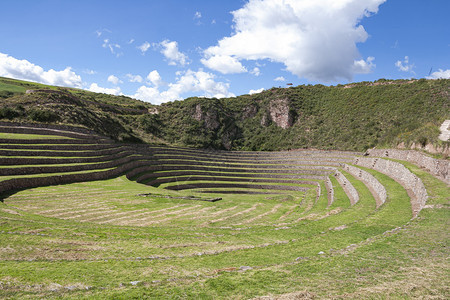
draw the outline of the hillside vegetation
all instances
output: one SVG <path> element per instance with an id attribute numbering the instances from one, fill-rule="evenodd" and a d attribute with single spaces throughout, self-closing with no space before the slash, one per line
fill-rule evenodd
<path id="1" fill-rule="evenodd" d="M 236 150 L 265 150 L 269 151 L 302 148 L 310 148 L 363 151 L 373 147 L 395 147 L 402 143 L 406 146 L 432 144 L 436 147 L 448 148 L 448 143 L 438 140 L 440 124 L 446 119 L 450 119 L 449 94 L 450 80 L 383 80 L 335 86 L 311 85 L 286 88 L 273 88 L 258 94 L 219 99 L 190 98 L 156 106 L 124 96 L 114 96 L 75 89 L 53 87 L 0 77 L 0 119 L 4 120 L 75 125 L 86 127 L 118 141 L 133 142 L 146 142 L 191 147 Z M 24 93 L 28 90 L 38 90 L 30 93 Z"/>

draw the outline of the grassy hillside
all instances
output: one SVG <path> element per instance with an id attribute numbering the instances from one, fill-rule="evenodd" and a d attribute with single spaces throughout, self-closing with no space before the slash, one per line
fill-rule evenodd
<path id="1" fill-rule="evenodd" d="M 450 119 L 450 80 L 383 80 L 328 87 L 321 85 L 271 89 L 258 94 L 221 99 L 191 98 L 155 106 L 123 96 L 114 96 L 73 89 L 51 87 L 15 80 L 0 78 L 0 119 L 6 120 L 43 122 L 78 125 L 89 128 L 120 141 L 139 141 L 205 148 L 242 150 L 277 150 L 297 148 L 312 148 L 362 151 L 375 146 L 394 147 L 401 143 L 426 145 L 430 143 L 436 146 L 449 146 L 438 139 L 440 124 L 446 119 Z M 37 92 L 25 94 L 27 89 L 42 89 Z M 47 90 L 62 91 L 58 93 L 52 93 Z"/>

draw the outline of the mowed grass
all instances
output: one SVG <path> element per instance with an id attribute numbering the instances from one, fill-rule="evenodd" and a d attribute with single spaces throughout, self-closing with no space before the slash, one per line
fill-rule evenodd
<path id="1" fill-rule="evenodd" d="M 430 195 L 429 205 L 411 222 L 411 206 L 406 191 L 397 183 L 385 175 L 370 171 L 387 188 L 388 200 L 377 210 L 371 192 L 359 181 L 344 173 L 360 194 L 360 201 L 353 206 L 335 179 L 331 178 L 335 191 L 335 202 L 329 208 L 325 188 L 321 182 L 322 195 L 317 199 L 314 187 L 305 192 L 284 191 L 279 194 L 244 195 L 238 194 L 201 194 L 200 190 L 170 191 L 128 181 L 124 176 L 109 180 L 29 189 L 10 195 L 0 205 L 0 298 L 201 298 L 210 299 L 227 298 L 244 299 L 270 295 L 283 295 L 287 297 L 350 298 L 418 298 L 423 297 L 448 298 L 448 221 L 449 189 L 445 184 L 414 166 L 406 165 L 422 179 Z M 157 195 L 213 197 L 219 196 L 223 199 L 214 203 L 174 198 L 164 198 Z M 138 196 L 150 193 L 155 196 Z M 261 192 L 275 192 L 268 190 L 257 190 Z"/>
<path id="2" fill-rule="evenodd" d="M 11 139 L 15 140 L 16 139 L 20 140 L 31 139 L 31 140 L 36 139 L 73 139 L 73 138 L 65 136 L 59 135 L 57 135 L 57 133 L 50 135 L 29 134 L 15 133 L 8 133 L 0 132 L 0 139 Z"/>

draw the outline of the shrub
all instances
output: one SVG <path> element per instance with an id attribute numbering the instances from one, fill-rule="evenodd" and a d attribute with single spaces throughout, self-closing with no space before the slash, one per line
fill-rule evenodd
<path id="1" fill-rule="evenodd" d="M 59 120 L 59 116 L 54 112 L 49 110 L 37 109 L 33 109 L 28 112 L 28 117 L 32 120 L 38 122 L 43 122 L 47 123 L 52 122 Z"/>
<path id="2" fill-rule="evenodd" d="M 147 114 L 140 117 L 139 118 L 139 124 L 140 126 L 145 132 L 155 134 L 153 135 L 158 135 L 160 134 L 160 130 L 161 122 L 158 114 Z"/>
<path id="3" fill-rule="evenodd" d="M 20 112 L 15 109 L 14 109 L 10 107 L 4 107 L 0 108 L 0 119 L 5 118 L 10 120 L 15 118 L 19 116 L 20 114 Z"/>

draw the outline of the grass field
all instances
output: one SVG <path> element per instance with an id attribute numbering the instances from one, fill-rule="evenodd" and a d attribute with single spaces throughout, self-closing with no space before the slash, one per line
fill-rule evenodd
<path id="1" fill-rule="evenodd" d="M 337 200 L 332 207 L 326 210 L 326 198 L 322 197 L 315 204 L 315 193 L 286 196 L 246 195 L 221 195 L 223 200 L 213 203 L 198 201 L 137 196 L 139 194 L 152 192 L 160 194 L 162 190 L 130 182 L 123 177 L 109 180 L 38 188 L 19 192 L 5 199 L 0 206 L 2 246 L 0 252 L 1 296 L 5 298 L 111 297 L 128 298 L 156 297 L 249 298 L 260 296 L 286 294 L 323 297 L 338 296 L 354 298 L 391 297 L 409 298 L 433 296 L 444 299 L 448 296 L 448 199 L 448 188 L 435 178 L 411 166 L 424 181 L 431 193 L 430 207 L 423 210 L 418 218 L 412 221 L 408 196 L 397 184 L 385 176 L 378 174 L 379 180 L 388 187 L 389 201 L 377 211 L 370 193 L 361 186 L 361 202 L 350 208 L 344 193 L 337 191 Z M 187 191 L 169 194 L 188 195 Z"/>
<path id="2" fill-rule="evenodd" d="M 139 299 L 145 298 L 206 299 L 300 299 L 304 298 L 393 299 L 446 299 L 450 298 L 448 260 L 449 186 L 411 163 L 401 162 L 422 180 L 430 197 L 418 217 L 412 219 L 412 204 L 405 188 L 391 178 L 371 169 L 365 169 L 386 188 L 387 201 L 378 208 L 371 190 L 361 181 L 336 166 L 358 193 L 359 201 L 352 206 L 343 185 L 333 176 L 329 167 L 294 164 L 285 166 L 290 159 L 329 162 L 339 156 L 348 161 L 347 154 L 314 152 L 260 153 L 207 152 L 200 150 L 153 147 L 153 159 L 123 175 L 108 179 L 48 186 L 4 192 L 0 204 L 0 299 L 82 299 L 86 298 Z M 72 165 L 59 161 L 42 165 L 26 159 L 27 164 L 0 169 L 5 174 L 21 168 L 52 166 L 58 170 Z M 1 175 L 0 179 L 21 179 L 99 171 L 90 169 L 86 171 L 13 175 Z M 35 150 L 37 159 L 48 152 L 60 153 L 64 162 L 64 150 Z M 334 200 L 331 204 L 324 178 L 329 178 L 333 187 Z M 227 184 L 220 187 L 207 187 L 218 182 Z M 279 190 L 280 187 L 295 187 L 299 190 Z M 1 159 L 17 159 L 11 155 Z M 263 173 L 269 169 L 279 173 Z M 278 155 L 291 157 L 283 160 Z M 203 201 L 216 198 L 215 202 Z"/>

